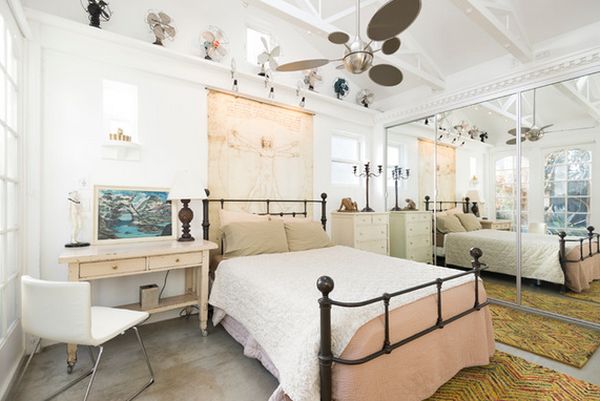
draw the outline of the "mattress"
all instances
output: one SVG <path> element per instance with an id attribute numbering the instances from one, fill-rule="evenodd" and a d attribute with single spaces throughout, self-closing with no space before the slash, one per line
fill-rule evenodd
<path id="1" fill-rule="evenodd" d="M 333 247 L 318 250 L 237 258 L 224 261 L 219 265 L 209 302 L 223 313 L 214 313 L 213 322 L 217 325 L 225 315 L 235 320 L 268 357 L 270 371 L 278 376 L 280 387 L 272 399 L 287 397 L 294 401 L 311 401 L 319 399 L 318 355 L 319 341 L 319 314 L 317 300 L 320 295 L 315 286 L 318 277 L 325 274 L 331 276 L 337 283 L 330 297 L 348 302 L 362 300 L 435 279 L 455 274 L 455 270 L 379 255 L 344 247 Z M 373 400 L 381 401 L 394 399 L 421 400 L 431 395 L 441 385 L 464 367 L 487 364 L 494 349 L 490 312 L 485 308 L 400 348 L 392 353 L 359 366 L 334 365 L 334 398 L 348 401 Z M 382 304 L 376 304 L 366 308 L 350 309 L 333 307 L 332 316 L 332 345 L 334 354 L 347 358 L 359 357 L 381 348 L 383 337 Z M 436 318 L 436 289 L 432 287 L 394 298 L 391 303 L 391 341 L 397 341 L 432 325 Z M 471 275 L 444 284 L 443 313 L 446 318 L 473 306 L 475 281 Z M 480 282 L 481 300 L 485 300 L 485 293 Z"/>

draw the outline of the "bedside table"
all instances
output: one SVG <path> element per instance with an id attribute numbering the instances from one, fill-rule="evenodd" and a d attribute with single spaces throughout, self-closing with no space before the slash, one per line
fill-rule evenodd
<path id="1" fill-rule="evenodd" d="M 505 231 L 511 231 L 512 229 L 512 222 L 509 220 L 479 220 L 481 225 L 483 229 L 491 229 Z"/>
<path id="2" fill-rule="evenodd" d="M 333 212 L 331 215 L 332 241 L 338 245 L 344 245 L 371 252 L 387 255 L 389 254 L 389 214 L 386 212 L 362 212 L 358 213 L 340 212 Z"/>

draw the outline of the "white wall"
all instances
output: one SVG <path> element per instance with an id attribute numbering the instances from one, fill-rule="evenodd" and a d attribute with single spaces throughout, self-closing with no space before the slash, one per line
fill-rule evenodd
<path id="1" fill-rule="evenodd" d="M 228 87 L 230 75 L 226 69 L 215 68 L 214 64 L 147 45 L 115 35 L 36 14 L 32 24 L 41 50 L 39 68 L 42 78 L 39 90 L 41 97 L 41 237 L 40 242 L 41 278 L 64 281 L 67 277 L 67 268 L 58 264 L 58 257 L 69 237 L 68 208 L 65 194 L 74 189 L 79 189 L 83 195 L 86 215 L 83 240 L 91 238 L 91 209 L 93 185 L 123 185 L 169 187 L 177 171 L 184 169 L 196 170 L 205 177 L 207 168 L 206 86 Z M 307 108 L 312 107 L 317 113 L 314 118 L 314 197 L 318 198 L 322 191 L 329 194 L 329 212 L 337 207 L 342 196 L 350 196 L 360 199 L 363 193 L 362 187 L 350 188 L 338 187 L 330 185 L 330 135 L 338 129 L 362 136 L 369 150 L 373 112 L 318 95 L 308 99 Z M 118 161 L 103 159 L 102 144 L 106 139 L 102 121 L 102 79 L 126 82 L 138 86 L 139 116 L 139 135 L 141 146 L 140 161 Z M 115 305 L 137 301 L 138 286 L 148 283 L 162 284 L 163 273 L 93 282 L 94 302 L 103 305 Z M 165 295 L 180 293 L 183 288 L 182 274 L 171 274 Z M 260 97 L 264 88 L 260 80 L 247 79 L 243 92 Z M 192 206 L 197 212 L 191 228 L 197 238 L 201 238 L 201 206 L 195 202 Z M 297 101 L 292 90 L 278 92 L 277 100 L 292 105 Z"/>

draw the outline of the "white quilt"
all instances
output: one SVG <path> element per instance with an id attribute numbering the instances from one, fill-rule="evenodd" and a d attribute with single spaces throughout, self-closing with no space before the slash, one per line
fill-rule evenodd
<path id="1" fill-rule="evenodd" d="M 473 247 L 479 247 L 483 252 L 482 262 L 488 264 L 488 271 L 516 275 L 516 235 L 514 231 L 486 230 L 445 234 L 444 243 L 446 265 L 470 267 L 470 258 L 467 252 Z M 559 240 L 557 236 L 540 234 L 522 233 L 522 256 L 521 263 L 522 277 L 542 280 L 553 283 L 564 284 L 564 277 L 559 258 Z M 568 245 L 567 251 L 573 247 Z"/>
<path id="2" fill-rule="evenodd" d="M 316 280 L 324 274 L 333 278 L 335 286 L 330 298 L 342 301 L 359 301 L 379 296 L 385 292 L 391 292 L 455 274 L 456 270 L 437 267 L 411 261 L 384 256 L 341 246 L 327 248 L 307 251 L 234 258 L 221 262 L 217 270 L 209 301 L 211 305 L 219 308 L 242 324 L 253 338 L 262 346 L 279 372 L 280 387 L 293 401 L 313 401 L 319 399 L 318 359 L 319 339 L 319 313 L 318 300 L 320 293 L 316 287 Z M 362 308 L 346 308 L 332 307 L 332 344 L 334 355 L 340 355 L 358 328 L 383 312 L 382 302 Z M 398 307 L 434 293 L 437 289 L 433 286 L 392 299 L 391 308 Z M 444 290 L 473 280 L 473 275 L 468 275 L 444 284 Z"/>

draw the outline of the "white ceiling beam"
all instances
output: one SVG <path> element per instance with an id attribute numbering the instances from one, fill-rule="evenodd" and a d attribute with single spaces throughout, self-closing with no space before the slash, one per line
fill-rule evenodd
<path id="1" fill-rule="evenodd" d="M 559 91 L 576 104 L 584 109 L 589 116 L 592 117 L 595 121 L 600 123 L 600 110 L 591 102 L 587 99 L 575 88 L 565 82 L 561 82 L 555 86 Z"/>
<path id="2" fill-rule="evenodd" d="M 304 29 L 309 30 L 315 34 L 324 38 L 331 32 L 338 31 L 339 28 L 310 13 L 281 0 L 251 0 L 249 3 Z M 445 81 L 412 64 L 397 57 L 383 54 L 380 52 L 376 54 L 377 58 L 395 66 L 404 72 L 410 74 L 421 80 L 426 84 L 435 89 L 445 89 Z"/>
<path id="3" fill-rule="evenodd" d="M 506 23 L 501 22 L 488 7 L 488 2 L 479 0 L 452 0 L 455 5 L 469 18 L 478 25 L 511 54 L 516 58 L 522 62 L 528 62 L 533 60 L 533 54 L 528 44 L 520 37 L 510 30 Z"/>
<path id="4" fill-rule="evenodd" d="M 324 19 L 325 22 L 330 23 L 334 23 L 346 17 L 355 13 L 356 11 L 356 6 L 351 6 L 328 17 Z M 360 6 L 361 9 L 372 5 L 380 2 L 382 0 L 362 0 Z"/>
<path id="5" fill-rule="evenodd" d="M 311 12 L 315 15 L 320 17 L 321 16 L 320 12 L 316 9 L 310 0 L 296 0 L 297 3 L 301 3 L 302 4 Z"/>
<path id="6" fill-rule="evenodd" d="M 485 108 L 506 118 L 507 118 L 512 121 L 516 121 L 516 115 L 505 110 L 489 102 L 484 102 L 479 104 Z M 524 116 L 522 118 L 522 123 L 523 125 L 527 124 L 528 125 L 530 124 L 529 119 L 528 117 Z"/>
<path id="7" fill-rule="evenodd" d="M 401 38 L 406 44 L 410 49 L 414 50 L 417 55 L 421 57 L 425 60 L 428 67 L 440 78 L 444 76 L 439 66 L 434 61 L 430 55 L 410 33 L 405 31 L 401 34 Z"/>

